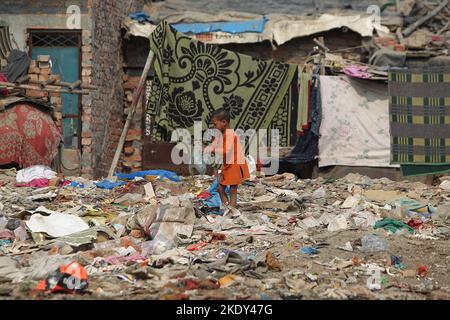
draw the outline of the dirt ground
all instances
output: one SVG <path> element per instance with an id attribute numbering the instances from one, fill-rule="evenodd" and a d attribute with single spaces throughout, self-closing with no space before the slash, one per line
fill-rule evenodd
<path id="1" fill-rule="evenodd" d="M 1 257 L 9 259 L 0 261 L 0 299 L 117 299 L 200 300 L 223 299 L 238 300 L 344 299 L 421 300 L 450 298 L 450 248 L 448 222 L 448 192 L 437 185 L 429 186 L 418 183 L 396 182 L 353 175 L 337 181 L 311 180 L 300 180 L 288 175 L 252 182 L 240 189 L 240 211 L 224 218 L 216 215 L 196 215 L 191 236 L 176 240 L 174 247 L 132 260 L 112 260 L 105 257 L 123 258 L 131 254 L 123 252 L 123 248 L 142 254 L 143 244 L 150 239 L 142 232 L 128 228 L 119 236 L 120 242 L 98 236 L 93 242 L 81 246 L 68 248 L 67 244 L 43 242 L 38 244 L 31 238 L 12 247 L 3 246 Z M 44 276 L 39 277 L 32 271 L 40 266 L 47 276 L 52 269 L 36 262 L 40 258 L 49 261 L 60 259 L 79 262 L 89 274 L 87 290 L 74 293 L 51 293 L 37 292 L 33 289 Z M 147 203 L 113 205 L 115 201 L 131 190 L 129 185 L 127 190 L 119 189 L 111 191 L 79 191 L 70 187 L 59 189 L 57 198 L 43 203 L 53 210 L 95 204 L 105 213 L 136 215 L 136 208 L 146 208 Z M 396 215 L 394 206 L 385 206 L 392 201 L 382 198 L 391 195 L 383 191 L 398 191 L 400 195 L 430 205 L 434 210 L 430 218 L 422 218 L 420 226 L 408 232 L 407 226 L 395 233 L 374 227 L 374 223 Z M 157 197 L 163 199 L 169 196 L 179 197 L 192 190 L 197 193 L 208 189 L 212 179 L 192 179 L 175 184 L 152 181 Z M 378 252 L 369 252 L 363 248 L 362 239 L 368 235 L 374 235 L 388 246 Z M 6 199 L 14 196 L 10 191 L 27 193 L 33 190 L 11 188 L 8 192 L 3 186 L 1 201 L 7 216 L 13 216 L 14 208 Z M 350 196 L 359 199 L 348 208 L 342 208 Z M 135 183 L 133 193 L 141 191 L 146 181 Z M 340 215 L 346 218 L 337 231 L 333 229 Z M 370 199 L 366 196 L 367 190 L 382 190 Z M 405 226 L 412 218 L 404 216 L 396 219 Z M 318 250 L 312 254 L 301 253 L 307 246 Z M 401 264 L 393 265 L 392 256 L 401 258 Z M 117 232 L 113 222 L 107 222 L 106 226 Z M 113 243 L 107 248 L 96 247 L 102 244 Z M 309 226 L 312 217 L 316 225 Z M 323 220 L 327 213 L 331 220 Z M 191 200 L 197 208 L 199 202 Z"/>

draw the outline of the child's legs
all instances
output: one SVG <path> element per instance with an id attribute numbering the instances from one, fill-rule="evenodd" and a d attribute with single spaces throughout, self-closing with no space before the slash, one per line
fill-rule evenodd
<path id="1" fill-rule="evenodd" d="M 237 195 L 238 185 L 233 185 L 235 186 L 230 186 L 230 206 L 234 208 L 238 207 L 237 206 Z"/>
<path id="2" fill-rule="evenodd" d="M 224 205 L 228 203 L 228 199 L 225 191 L 226 187 L 221 184 L 219 184 L 217 190 L 219 194 L 221 199 L 222 205 Z"/>

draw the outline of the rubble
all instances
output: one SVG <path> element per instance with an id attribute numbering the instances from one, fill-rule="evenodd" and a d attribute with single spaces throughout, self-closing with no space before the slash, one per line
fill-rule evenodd
<path id="1" fill-rule="evenodd" d="M 96 181 L 67 177 L 70 184 L 60 184 L 43 188 L 19 187 L 8 173 L 1 178 L 4 185 L 0 187 L 0 237 L 1 241 L 0 278 L 4 286 L 10 286 L 9 298 L 29 298 L 38 284 L 42 290 L 41 298 L 73 292 L 79 298 L 123 299 L 139 291 L 139 296 L 151 299 L 238 299 L 243 297 L 261 299 L 261 289 L 269 299 L 353 299 L 416 299 L 441 298 L 448 295 L 449 283 L 448 274 L 450 226 L 450 196 L 440 182 L 434 187 L 405 181 L 396 182 L 385 179 L 373 179 L 353 174 L 332 182 L 320 178 L 313 180 L 298 180 L 294 175 L 280 175 L 247 182 L 239 188 L 238 211 L 225 217 L 215 214 L 206 214 L 200 211 L 202 194 L 209 189 L 214 179 L 208 176 L 182 178 L 179 182 L 147 176 L 123 180 L 110 190 L 95 186 Z M 53 277 L 56 269 L 76 262 L 88 275 L 79 289 L 43 286 L 43 280 Z M 18 281 L 28 284 L 13 291 Z M 429 287 L 428 280 L 433 278 L 433 287 Z M 85 184 L 83 188 L 72 183 Z M 416 198 L 408 198 L 413 192 Z"/>

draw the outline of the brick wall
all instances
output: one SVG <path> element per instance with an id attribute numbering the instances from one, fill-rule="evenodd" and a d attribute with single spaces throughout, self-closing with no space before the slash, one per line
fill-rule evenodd
<path id="1" fill-rule="evenodd" d="M 143 106 L 142 100 L 137 104 L 136 112 L 131 123 L 126 139 L 121 159 L 122 171 L 126 173 L 134 172 L 142 170 L 142 128 Z M 128 116 L 128 113 L 131 109 L 133 93 L 138 84 L 140 77 L 138 76 L 133 76 L 123 75 L 125 93 L 124 96 L 124 115 Z"/>
<path id="2" fill-rule="evenodd" d="M 124 113 L 123 103 L 124 95 L 123 76 L 124 76 L 122 67 L 123 63 L 121 27 L 122 21 L 128 14 L 142 9 L 145 0 L 109 0 L 95 1 L 89 0 L 88 6 L 94 22 L 92 34 L 93 47 L 92 52 L 86 51 L 86 55 L 92 54 L 93 62 L 90 71 L 86 71 L 86 77 L 90 77 L 93 84 L 98 87 L 98 91 L 83 100 L 83 133 L 86 137 L 83 141 L 83 156 L 82 161 L 83 167 L 82 172 L 86 175 L 92 174 L 98 177 L 106 176 L 112 161 L 126 117 Z"/>

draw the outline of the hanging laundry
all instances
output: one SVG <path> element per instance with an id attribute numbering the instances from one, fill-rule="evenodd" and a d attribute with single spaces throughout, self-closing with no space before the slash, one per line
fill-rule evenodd
<path id="1" fill-rule="evenodd" d="M 223 49 L 218 46 L 193 40 L 172 28 L 166 22 L 162 22 L 152 34 L 150 42 L 151 49 L 156 53 L 155 70 L 156 76 L 153 80 L 149 98 L 148 113 L 153 116 L 157 125 L 170 131 L 179 128 L 186 128 L 193 134 L 194 121 L 202 121 L 204 130 L 210 126 L 210 118 L 213 111 L 220 108 L 228 110 L 231 116 L 231 128 L 252 129 L 268 129 L 272 127 L 282 128 L 281 134 L 290 138 L 290 131 L 289 113 L 282 112 L 283 117 L 278 117 L 273 125 L 273 121 L 280 109 L 294 110 L 297 100 L 288 97 L 292 94 L 290 89 L 298 66 L 267 60 L 259 60 L 252 57 Z"/>
<path id="2" fill-rule="evenodd" d="M 346 77 L 320 76 L 320 87 L 322 98 L 323 119 L 320 127 L 319 152 L 319 167 L 336 165 L 353 166 L 386 167 L 393 167 L 390 163 L 390 142 L 389 129 L 388 98 L 385 85 L 372 82 L 368 83 L 364 80 L 354 79 Z"/>
<path id="3" fill-rule="evenodd" d="M 297 131 L 300 136 L 304 130 L 308 129 L 309 118 L 310 102 L 311 75 L 306 73 L 300 72 L 299 75 L 300 88 L 299 89 L 299 103 L 297 123 Z"/>
<path id="4" fill-rule="evenodd" d="M 450 68 L 436 67 L 427 69 L 394 70 L 389 73 L 390 117 L 391 141 L 391 159 L 393 163 L 405 165 L 402 171 L 408 175 L 433 174 L 448 172 L 450 163 L 450 132 L 449 128 L 450 120 Z M 412 169 L 411 166 L 419 166 Z M 432 166 L 436 166 L 433 170 Z"/>
<path id="5" fill-rule="evenodd" d="M 280 159 L 280 163 L 288 162 L 287 163 L 295 164 L 306 163 L 315 160 L 318 154 L 318 149 L 320 126 L 322 119 L 322 111 L 320 91 L 320 78 L 318 73 L 319 69 L 317 67 L 311 78 L 309 110 L 309 127 L 311 128 L 304 131 L 297 137 L 295 145 L 290 154 L 286 157 Z"/>
<path id="6" fill-rule="evenodd" d="M 344 70 L 343 70 L 346 75 L 357 78 L 367 79 L 371 77 L 371 76 L 368 72 L 369 68 L 366 66 L 347 66 L 349 67 L 345 67 Z"/>

